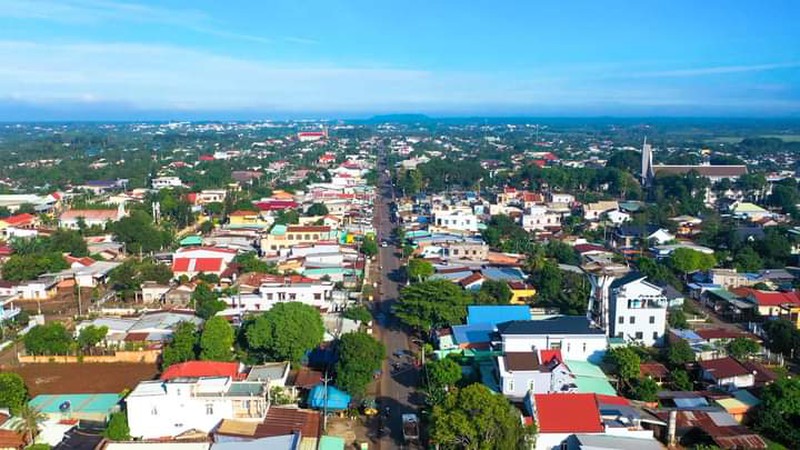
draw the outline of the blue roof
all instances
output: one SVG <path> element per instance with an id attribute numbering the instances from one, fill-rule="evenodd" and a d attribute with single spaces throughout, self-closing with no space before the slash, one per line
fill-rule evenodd
<path id="1" fill-rule="evenodd" d="M 484 323 L 495 326 L 500 323 L 515 320 L 530 320 L 531 316 L 529 307 L 525 305 L 476 305 L 472 306 L 468 306 L 467 324 L 472 325 Z"/>
<path id="2" fill-rule="evenodd" d="M 480 324 L 468 325 L 458 325 L 452 327 L 453 335 L 456 344 L 464 344 L 487 343 L 491 342 L 491 336 L 495 330 L 495 326 L 487 323 L 478 323 Z"/>
<path id="3" fill-rule="evenodd" d="M 327 386 L 327 409 L 332 410 L 344 410 L 348 408 L 351 398 L 348 394 L 340 390 L 333 386 Z M 325 406 L 325 388 L 323 384 L 319 384 L 312 388 L 308 397 L 308 403 L 312 408 L 321 409 Z"/>
<path id="4" fill-rule="evenodd" d="M 685 329 L 674 329 L 670 330 L 680 338 L 689 341 L 700 341 L 705 340 L 693 331 L 694 330 Z"/>
<path id="5" fill-rule="evenodd" d="M 480 272 L 488 279 L 498 281 L 500 280 L 505 281 L 523 281 L 525 277 L 524 273 L 519 268 L 513 267 L 487 267 Z"/>

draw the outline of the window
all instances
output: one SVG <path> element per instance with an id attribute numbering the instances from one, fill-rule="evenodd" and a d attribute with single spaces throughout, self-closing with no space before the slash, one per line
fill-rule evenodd
<path id="1" fill-rule="evenodd" d="M 649 319 L 649 323 L 651 324 L 655 324 L 655 316 L 650 316 Z"/>
<path id="2" fill-rule="evenodd" d="M 635 324 L 635 316 L 630 316 L 629 319 L 629 323 L 631 324 Z"/>
<path id="3" fill-rule="evenodd" d="M 583 346 L 583 352 L 585 353 L 587 349 L 587 345 L 584 341 Z"/>
<path id="4" fill-rule="evenodd" d="M 562 345 L 561 341 L 556 341 L 558 342 L 552 342 L 550 345 L 550 349 L 553 350 L 560 350 Z"/>
<path id="5" fill-rule="evenodd" d="M 566 350 L 568 354 L 570 352 L 571 344 L 569 343 L 568 342 Z"/>
<path id="6" fill-rule="evenodd" d="M 273 300 L 273 293 L 268 293 L 266 294 L 267 300 Z"/>
<path id="7" fill-rule="evenodd" d="M 658 337 L 658 332 L 653 332 L 653 340 L 658 340 L 659 336 Z"/>
<path id="8" fill-rule="evenodd" d="M 620 324 L 624 324 L 624 316 L 620 316 L 618 320 L 619 325 Z"/>
<path id="9" fill-rule="evenodd" d="M 508 387 L 509 392 L 513 392 L 514 390 L 514 380 L 509 378 Z"/>
<path id="10" fill-rule="evenodd" d="M 635 339 L 639 340 L 643 339 L 643 333 L 641 332 L 636 332 L 635 335 Z"/>
<path id="11" fill-rule="evenodd" d="M 158 415 L 158 411 L 156 406 L 153 406 L 151 410 L 151 415 Z"/>
<path id="12" fill-rule="evenodd" d="M 535 392 L 535 379 L 531 379 L 528 383 L 528 391 L 531 392 Z"/>
<path id="13" fill-rule="evenodd" d="M 618 338 L 622 339 L 624 336 L 623 332 L 618 332 L 617 334 L 617 338 Z"/>
<path id="14" fill-rule="evenodd" d="M 214 413 L 213 407 L 213 403 L 207 403 L 206 406 L 206 414 L 209 415 L 213 415 Z"/>
<path id="15" fill-rule="evenodd" d="M 314 293 L 314 299 L 316 300 L 320 300 L 321 298 L 321 293 Z"/>

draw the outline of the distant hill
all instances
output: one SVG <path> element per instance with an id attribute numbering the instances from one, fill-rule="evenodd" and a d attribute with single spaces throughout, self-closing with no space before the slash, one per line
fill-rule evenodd
<path id="1" fill-rule="evenodd" d="M 429 116 L 422 114 L 388 114 L 384 115 L 376 115 L 366 120 L 372 123 L 384 123 L 388 122 L 395 123 L 407 123 L 428 122 L 432 120 Z"/>

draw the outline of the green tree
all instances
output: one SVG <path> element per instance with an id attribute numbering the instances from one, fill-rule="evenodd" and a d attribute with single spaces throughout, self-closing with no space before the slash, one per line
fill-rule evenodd
<path id="1" fill-rule="evenodd" d="M 360 246 L 361 253 L 368 257 L 376 256 L 378 252 L 378 246 L 374 236 L 369 235 L 364 238 Z"/>
<path id="2" fill-rule="evenodd" d="M 200 359 L 204 360 L 221 361 L 229 361 L 233 358 L 234 330 L 226 319 L 222 317 L 216 316 L 206 321 L 203 328 L 200 339 Z"/>
<path id="3" fill-rule="evenodd" d="M 770 438 L 780 442 L 790 448 L 800 448 L 800 429 L 797 425 L 800 421 L 800 379 L 784 377 L 765 387 L 761 395 L 761 403 L 755 415 L 754 425 L 755 429 Z"/>
<path id="4" fill-rule="evenodd" d="M 688 372 L 684 370 L 675 370 L 671 372 L 671 384 L 673 389 L 679 391 L 691 391 L 695 388 Z"/>
<path id="5" fill-rule="evenodd" d="M 428 405 L 436 405 L 441 403 L 449 389 L 455 387 L 462 377 L 462 371 L 461 367 L 457 362 L 450 358 L 434 360 L 427 362 L 423 368 L 424 374 L 424 384 Z"/>
<path id="6" fill-rule="evenodd" d="M 505 397 L 495 394 L 482 384 L 473 384 L 461 389 L 451 390 L 442 403 L 433 407 L 430 418 L 430 441 L 444 449 L 489 450 L 507 450 L 529 448 L 531 443 L 527 441 L 533 430 L 523 426 L 517 409 L 513 407 Z"/>
<path id="7" fill-rule="evenodd" d="M 262 260 L 253 252 L 246 252 L 248 253 L 238 254 L 233 260 L 233 262 L 239 264 L 243 273 L 268 273 L 277 275 L 278 273 L 277 267 L 273 264 Z"/>
<path id="8" fill-rule="evenodd" d="M 628 383 L 639 377 L 640 373 L 641 358 L 634 348 L 628 346 L 623 347 L 616 347 L 609 350 L 606 354 L 606 359 L 614 366 L 618 376 L 623 382 Z"/>
<path id="9" fill-rule="evenodd" d="M 49 252 L 38 254 L 12 255 L 2 266 L 3 279 L 9 281 L 15 282 L 34 279 L 43 274 L 49 272 L 55 272 L 69 268 L 69 266 L 66 261 L 60 253 Z"/>
<path id="10" fill-rule="evenodd" d="M 765 346 L 773 352 L 781 353 L 785 356 L 791 355 L 793 351 L 800 348 L 800 334 L 792 322 L 784 319 L 778 319 L 780 320 L 768 321 L 764 324 L 764 330 L 766 334 Z"/>
<path id="11" fill-rule="evenodd" d="M 64 229 L 59 229 L 50 236 L 49 245 L 51 251 L 59 253 L 68 253 L 75 257 L 81 257 L 88 256 L 88 251 L 86 242 L 80 234 L 76 231 Z"/>
<path id="12" fill-rule="evenodd" d="M 70 353 L 74 347 L 74 341 L 72 336 L 63 324 L 56 322 L 50 322 L 43 325 L 34 326 L 29 332 L 25 334 L 24 341 L 27 354 L 34 355 L 65 355 Z"/>
<path id="13" fill-rule="evenodd" d="M 27 403 L 24 403 L 17 409 L 16 414 L 22 421 L 22 425 L 20 430 L 26 437 L 27 441 L 32 442 L 38 433 L 39 429 L 39 424 L 43 422 L 47 419 L 46 415 L 36 408 Z"/>
<path id="14" fill-rule="evenodd" d="M 178 324 L 173 334 L 172 340 L 164 349 L 162 353 L 162 371 L 174 364 L 188 361 L 195 360 L 197 356 L 198 341 L 197 328 L 193 322 L 184 321 Z"/>
<path id="15" fill-rule="evenodd" d="M 635 399 L 647 402 L 653 402 L 657 401 L 657 394 L 660 389 L 656 381 L 649 377 L 643 377 L 636 380 L 633 387 L 632 392 L 634 399 Z"/>
<path id="16" fill-rule="evenodd" d="M 77 338 L 77 346 L 84 352 L 88 352 L 104 340 L 108 332 L 108 326 L 98 326 L 90 325 L 81 329 Z"/>
<path id="17" fill-rule="evenodd" d="M 286 361 L 299 362 L 305 353 L 319 345 L 324 335 L 324 327 L 319 311 L 312 307 L 298 302 L 289 302 L 277 304 L 248 324 L 245 330 L 246 341 L 248 350 L 264 359 L 275 361 Z"/>
<path id="18" fill-rule="evenodd" d="M 133 253 L 138 253 L 143 252 L 148 253 L 158 251 L 169 245 L 172 239 L 172 235 L 168 232 L 157 227 L 153 224 L 152 219 L 147 213 L 141 210 L 132 210 L 129 216 L 123 218 L 117 222 L 110 225 L 110 229 L 114 235 L 116 241 L 125 243 L 128 252 Z"/>
<path id="19" fill-rule="evenodd" d="M 306 215 L 310 217 L 324 216 L 329 213 L 328 209 L 325 204 L 319 203 L 312 203 L 306 211 Z"/>
<path id="20" fill-rule="evenodd" d="M 713 255 L 706 254 L 692 249 L 681 247 L 673 251 L 670 255 L 670 265 L 676 270 L 686 275 L 691 272 L 707 270 L 713 268 L 716 264 L 716 260 Z"/>
<path id="21" fill-rule="evenodd" d="M 457 285 L 445 280 L 432 280 L 410 285 L 402 289 L 398 300 L 394 307 L 394 312 L 401 322 L 410 327 L 427 331 L 437 327 L 462 323 L 466 316 L 466 306 L 471 303 L 472 297 Z"/>
<path id="22" fill-rule="evenodd" d="M 353 306 L 344 311 L 343 316 L 348 319 L 354 320 L 366 324 L 372 320 L 372 315 L 366 307 L 358 305 L 360 306 Z"/>
<path id="23" fill-rule="evenodd" d="M 674 367 L 680 367 L 687 363 L 695 360 L 695 356 L 689 344 L 683 339 L 672 341 L 667 348 L 667 362 Z"/>
<path id="24" fill-rule="evenodd" d="M 761 257 L 750 245 L 745 246 L 734 255 L 734 267 L 740 272 L 754 272 L 759 270 L 765 266 Z"/>
<path id="25" fill-rule="evenodd" d="M 338 343 L 338 351 L 339 357 L 336 367 L 336 385 L 353 395 L 358 396 L 363 395 L 367 386 L 373 378 L 373 373 L 380 368 L 385 357 L 385 348 L 383 344 L 365 332 L 353 332 L 342 335 Z"/>
<path id="26" fill-rule="evenodd" d="M 406 269 L 406 274 L 409 280 L 414 280 L 418 282 L 422 282 L 429 277 L 434 274 L 435 270 L 432 264 L 426 260 L 417 258 L 409 259 Z"/>
<path id="27" fill-rule="evenodd" d="M 668 323 L 671 328 L 682 329 L 687 329 L 689 326 L 685 313 L 681 310 L 673 310 L 669 312 L 668 319 Z"/>
<path id="28" fill-rule="evenodd" d="M 20 407 L 26 403 L 27 395 L 27 388 L 21 376 L 12 372 L 0 372 L 0 408 L 8 408 L 16 412 Z"/>
<path id="29" fill-rule="evenodd" d="M 215 316 L 215 314 L 225 309 L 226 305 L 223 301 L 219 300 L 219 294 L 204 283 L 199 283 L 190 297 L 194 305 L 196 313 L 198 316 L 204 319 L 209 319 Z"/>
<path id="30" fill-rule="evenodd" d="M 760 348 L 759 344 L 753 340 L 745 337 L 738 337 L 727 343 L 726 348 L 728 354 L 735 359 L 742 359 L 747 358 L 759 352 Z"/>
<path id="31" fill-rule="evenodd" d="M 111 414 L 106 430 L 104 432 L 104 436 L 111 441 L 125 441 L 130 440 L 130 429 L 129 429 L 127 416 L 124 411 L 120 411 Z"/>
<path id="32" fill-rule="evenodd" d="M 298 212 L 289 208 L 288 210 L 281 210 L 277 215 L 274 222 L 276 224 L 281 224 L 285 225 L 298 224 L 300 216 Z"/>
<path id="33" fill-rule="evenodd" d="M 507 282 L 500 280 L 486 280 L 482 283 L 481 287 L 476 296 L 476 303 L 481 304 L 493 304 L 504 305 L 509 304 L 513 294 Z"/>

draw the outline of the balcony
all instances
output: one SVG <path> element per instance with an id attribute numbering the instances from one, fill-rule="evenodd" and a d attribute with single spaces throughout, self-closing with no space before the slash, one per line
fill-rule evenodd
<path id="1" fill-rule="evenodd" d="M 629 309 L 662 309 L 666 308 L 667 304 L 666 300 L 660 299 L 634 299 L 628 300 L 627 307 Z"/>

